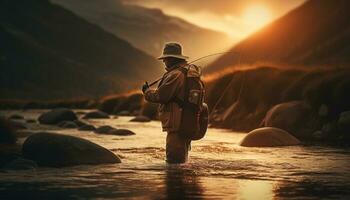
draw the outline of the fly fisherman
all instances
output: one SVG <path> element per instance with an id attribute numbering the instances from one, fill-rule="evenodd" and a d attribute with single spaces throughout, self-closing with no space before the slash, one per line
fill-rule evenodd
<path id="1" fill-rule="evenodd" d="M 162 125 L 162 130 L 167 132 L 166 145 L 166 161 L 169 163 L 183 163 L 187 161 L 189 148 L 190 150 L 191 139 L 187 137 L 183 137 L 187 129 L 180 129 L 181 123 L 181 118 L 185 117 L 186 113 L 182 111 L 187 108 L 183 106 L 185 97 L 186 90 L 185 88 L 186 74 L 200 75 L 200 69 L 194 65 L 188 65 L 187 62 L 188 57 L 182 55 L 182 48 L 180 44 L 176 43 L 167 43 L 164 48 L 162 56 L 157 59 L 162 60 L 165 65 L 166 72 L 158 85 L 157 89 L 151 89 L 147 83 L 143 84 L 142 90 L 147 101 L 160 104 L 158 111 L 159 111 L 159 115 Z M 186 73 L 184 71 L 186 69 Z"/>

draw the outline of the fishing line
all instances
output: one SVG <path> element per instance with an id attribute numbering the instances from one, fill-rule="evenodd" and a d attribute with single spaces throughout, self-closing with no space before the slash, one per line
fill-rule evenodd
<path id="1" fill-rule="evenodd" d="M 212 107 L 210 114 L 209 112 L 209 117 L 210 117 L 223 98 L 225 95 L 227 91 L 233 82 L 234 80 L 234 76 L 233 76 L 229 83 L 225 88 L 219 98 L 214 105 L 213 109 Z M 239 101 L 241 97 L 241 92 L 242 94 L 243 87 L 245 80 L 245 74 L 242 75 L 244 75 L 243 77 L 243 81 L 242 81 L 238 96 L 237 101 Z M 241 63 L 241 55 L 239 52 L 238 65 L 239 67 Z"/>
<path id="2" fill-rule="evenodd" d="M 192 64 L 196 62 L 205 58 L 211 57 L 213 56 L 220 55 L 228 53 L 232 53 L 239 54 L 240 56 L 240 52 L 234 51 L 225 51 L 227 52 L 222 52 L 210 54 L 199 58 L 189 62 L 188 64 Z M 150 88 L 152 86 L 161 80 L 164 77 L 162 77 L 160 78 L 149 84 L 148 84 Z"/>

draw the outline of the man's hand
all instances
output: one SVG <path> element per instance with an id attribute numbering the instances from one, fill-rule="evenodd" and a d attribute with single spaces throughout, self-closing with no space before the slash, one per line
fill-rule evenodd
<path id="1" fill-rule="evenodd" d="M 142 87 L 142 92 L 145 93 L 145 92 L 149 87 L 148 83 L 146 81 L 145 83 Z"/>

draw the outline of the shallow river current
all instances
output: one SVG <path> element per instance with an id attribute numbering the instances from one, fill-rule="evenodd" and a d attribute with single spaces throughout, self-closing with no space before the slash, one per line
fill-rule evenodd
<path id="1" fill-rule="evenodd" d="M 132 117 L 119 117 L 115 119 L 99 120 L 89 120 L 94 126 L 107 125 L 129 129 L 135 132 L 135 136 L 122 136 L 98 135 L 91 132 L 84 132 L 73 129 L 61 129 L 54 132 L 85 138 L 107 148 L 120 156 L 122 160 L 122 164 L 110 164 L 91 166 L 87 165 L 63 168 L 39 168 L 34 171 L 29 170 L 0 172 L 0 199 L 18 198 L 25 199 L 139 199 L 298 199 L 350 199 L 350 149 L 336 148 L 325 146 L 300 146 L 269 148 L 251 148 L 241 147 L 237 144 L 244 137 L 245 133 L 237 133 L 226 130 L 210 129 L 204 139 L 193 142 L 189 163 L 178 165 L 170 165 L 165 163 L 165 134 L 160 131 L 160 122 L 156 121 L 146 123 L 128 122 Z M 39 113 L 34 111 L 28 112 L 18 113 L 28 118 L 37 117 Z"/>

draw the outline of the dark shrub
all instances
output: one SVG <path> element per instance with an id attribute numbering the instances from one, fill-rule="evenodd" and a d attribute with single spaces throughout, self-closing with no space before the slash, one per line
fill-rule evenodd
<path id="1" fill-rule="evenodd" d="M 102 99 L 101 99 L 100 103 L 98 107 L 98 109 L 106 113 L 111 114 L 112 114 L 116 107 L 120 105 L 122 101 L 123 101 L 127 98 L 126 97 L 119 95 L 117 96 L 106 97 Z"/>
<path id="2" fill-rule="evenodd" d="M 118 114 L 121 111 L 126 111 L 124 110 L 131 112 L 129 113 L 133 113 L 136 110 L 141 110 L 141 108 L 143 103 L 144 97 L 143 99 L 143 94 L 139 93 L 132 93 L 134 94 L 130 94 L 130 96 L 126 96 L 128 97 L 123 101 L 116 107 L 115 108 L 113 112 L 114 114 Z"/>

